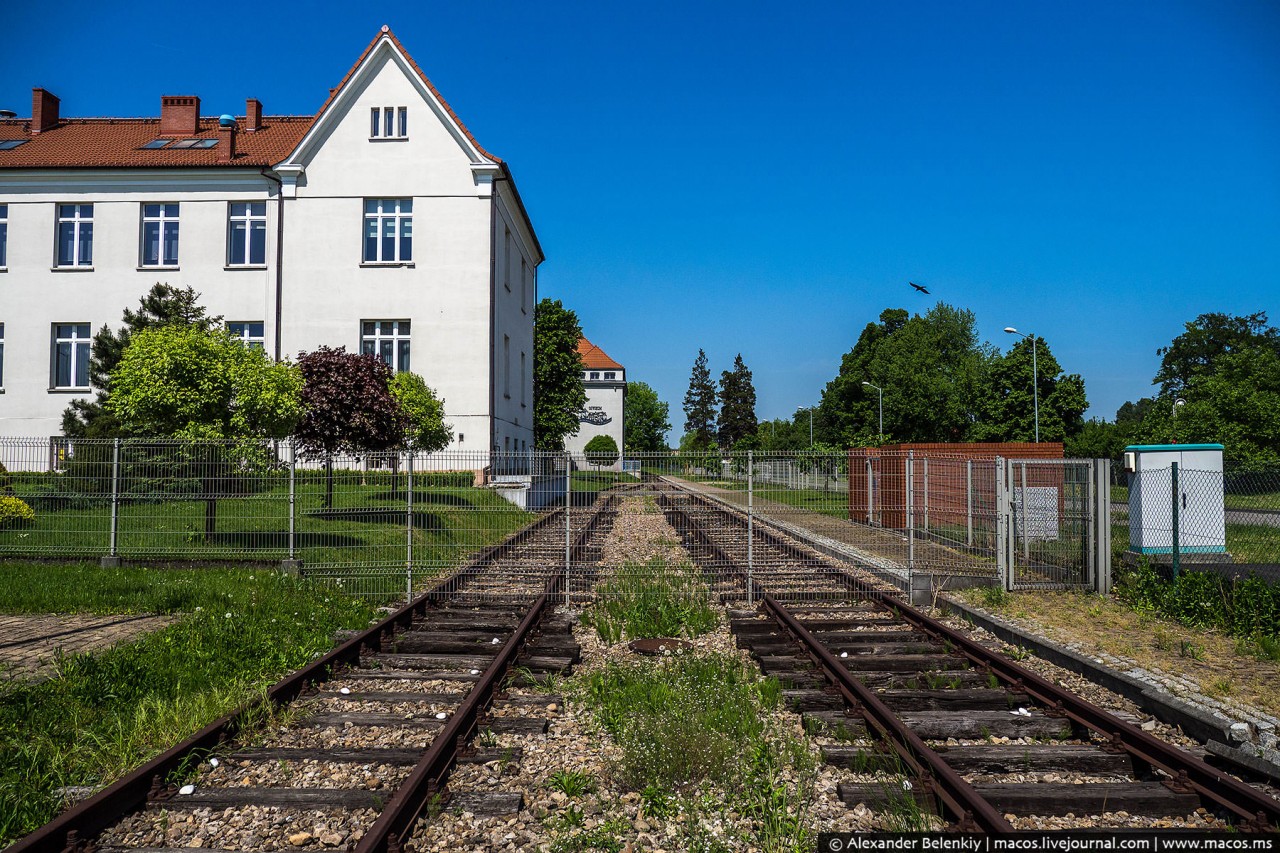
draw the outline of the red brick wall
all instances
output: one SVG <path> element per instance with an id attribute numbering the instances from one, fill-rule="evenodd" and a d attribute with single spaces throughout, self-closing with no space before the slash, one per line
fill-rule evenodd
<path id="1" fill-rule="evenodd" d="M 914 475 L 913 514 L 916 525 L 921 526 L 927 506 L 930 526 L 965 523 L 968 510 L 968 462 L 975 462 L 973 479 L 974 503 L 983 506 L 994 506 L 994 480 L 990 464 L 997 456 L 1012 459 L 1063 459 L 1063 445 L 1057 442 L 1031 443 L 919 443 L 886 445 L 879 448 L 854 448 L 849 451 L 849 518 L 854 521 L 868 523 L 868 458 L 875 495 L 870 523 L 903 530 L 907 527 L 906 464 L 909 453 L 913 456 Z M 1027 486 L 1057 486 L 1061 496 L 1062 470 L 1058 465 L 1027 468 Z"/>

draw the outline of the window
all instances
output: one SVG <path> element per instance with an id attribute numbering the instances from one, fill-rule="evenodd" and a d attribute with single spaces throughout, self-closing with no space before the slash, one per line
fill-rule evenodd
<path id="1" fill-rule="evenodd" d="M 175 203 L 159 204 L 142 204 L 141 266 L 176 266 L 178 262 L 179 220 L 179 205 Z"/>
<path id="2" fill-rule="evenodd" d="M 7 267 L 7 204 L 0 204 L 0 269 Z"/>
<path id="3" fill-rule="evenodd" d="M 520 357 L 520 398 L 522 407 L 526 407 L 526 378 L 527 374 L 526 365 L 526 353 L 521 352 Z"/>
<path id="4" fill-rule="evenodd" d="M 58 267 L 85 266 L 92 266 L 93 208 L 91 204 L 58 204 L 57 263 Z"/>
<path id="5" fill-rule="evenodd" d="M 504 398 L 510 399 L 510 341 L 509 336 L 503 335 L 503 378 Z"/>
<path id="6" fill-rule="evenodd" d="M 371 109 L 370 138 L 407 138 L 407 107 L 376 107 Z"/>
<path id="7" fill-rule="evenodd" d="M 0 140 L 0 150 L 11 150 L 16 148 L 28 141 L 24 139 L 22 140 Z"/>
<path id="8" fill-rule="evenodd" d="M 511 292 L 510 278 L 511 258 L 511 235 L 509 230 L 505 230 L 504 240 L 503 271 L 503 285 L 507 292 Z"/>
<path id="9" fill-rule="evenodd" d="M 243 322 L 227 322 L 227 329 L 230 334 L 240 340 L 243 345 L 252 349 L 264 349 L 265 342 L 264 333 L 264 322 L 247 321 Z"/>
<path id="10" fill-rule="evenodd" d="M 361 353 L 377 355 L 396 372 L 410 371 L 410 320 L 380 320 L 378 321 L 362 321 Z"/>
<path id="11" fill-rule="evenodd" d="M 232 266 L 251 265 L 265 265 L 266 202 L 250 202 L 248 203 L 231 203 L 228 221 L 228 248 L 227 263 Z"/>
<path id="12" fill-rule="evenodd" d="M 54 324 L 53 388 L 88 388 L 88 370 L 90 351 L 90 324 Z"/>
<path id="13" fill-rule="evenodd" d="M 520 264 L 521 303 L 521 308 L 522 312 L 527 313 L 527 305 L 529 304 L 528 291 L 527 263 L 522 256 Z"/>
<path id="14" fill-rule="evenodd" d="M 4 355 L 4 324 L 0 322 L 0 388 L 3 388 L 3 377 Z"/>
<path id="15" fill-rule="evenodd" d="M 412 199 L 365 199 L 365 234 L 363 259 L 365 263 L 404 263 L 412 260 Z"/>
<path id="16" fill-rule="evenodd" d="M 589 379 L 594 380 L 599 380 L 600 376 L 599 372 L 594 371 L 589 374 Z"/>
<path id="17" fill-rule="evenodd" d="M 604 380 L 612 380 L 616 379 L 616 372 L 604 372 Z"/>
<path id="18" fill-rule="evenodd" d="M 142 149 L 157 149 L 165 147 L 172 140 L 166 139 L 154 139 L 139 147 Z"/>

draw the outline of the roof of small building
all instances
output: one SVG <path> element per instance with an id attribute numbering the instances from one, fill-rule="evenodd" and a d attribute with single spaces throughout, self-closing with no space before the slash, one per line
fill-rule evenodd
<path id="1" fill-rule="evenodd" d="M 0 149 L 0 169 L 85 168 L 265 167 L 281 163 L 292 153 L 321 114 L 381 40 L 389 38 L 474 146 L 497 163 L 503 162 L 480 145 L 389 28 L 382 28 L 314 116 L 262 116 L 262 128 L 251 132 L 243 129 L 236 133 L 234 160 L 219 162 L 219 145 L 209 148 L 141 148 L 159 137 L 160 118 L 62 118 L 55 126 L 40 133 L 31 133 L 31 118 L 0 119 L 0 140 L 24 140 L 24 144 L 10 149 Z M 218 117 L 202 117 L 196 134 L 166 135 L 173 139 L 219 139 Z M 236 120 L 241 129 L 247 124 L 243 115 Z"/>
<path id="2" fill-rule="evenodd" d="M 603 369 L 612 369 L 623 370 L 623 366 L 612 359 L 604 351 L 584 337 L 578 340 L 577 349 L 582 358 L 584 368 L 596 370 Z"/>

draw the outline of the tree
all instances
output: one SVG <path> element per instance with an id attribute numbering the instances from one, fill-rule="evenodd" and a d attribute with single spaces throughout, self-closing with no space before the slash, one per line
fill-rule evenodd
<path id="1" fill-rule="evenodd" d="M 222 317 L 210 317 L 198 303 L 200 295 L 190 287 L 178 288 L 157 282 L 140 300 L 138 310 L 124 309 L 122 329 L 117 333 L 104 324 L 93 338 L 89 366 L 89 379 L 96 392 L 94 400 L 73 400 L 63 414 L 62 428 L 65 436 L 86 438 L 113 438 L 123 434 L 120 424 L 107 406 L 110 393 L 111 377 L 133 335 L 145 329 L 167 326 L 184 326 L 209 332 L 221 326 Z"/>
<path id="2" fill-rule="evenodd" d="M 226 491 L 227 471 L 234 465 L 241 469 L 268 463 L 260 439 L 287 437 L 300 418 L 302 380 L 297 368 L 287 363 L 272 363 L 261 350 L 247 348 L 223 331 L 213 331 L 197 325 L 148 326 L 132 334 L 111 374 L 111 394 L 105 398 L 105 410 L 125 434 L 191 439 L 192 445 L 156 451 L 162 459 L 151 467 L 164 470 L 170 479 L 180 479 L 177 473 L 188 467 L 193 479 L 199 479 L 206 506 L 205 534 L 208 539 L 215 535 L 218 496 Z M 236 445 L 210 442 L 237 440 Z"/>
<path id="3" fill-rule="evenodd" d="M 814 419 L 817 440 L 841 447 L 870 445 L 879 442 L 877 391 L 861 384 L 866 380 L 884 388 L 885 433 L 897 441 L 960 441 L 968 438 L 977 419 L 978 400 L 986 384 L 986 373 L 994 354 L 992 346 L 978 342 L 973 313 L 940 302 L 926 314 L 910 316 L 904 309 L 889 309 L 881 313 L 879 323 L 867 324 L 854 348 L 843 357 L 838 375 L 826 387 Z"/>
<path id="4" fill-rule="evenodd" d="M 452 427 L 444 421 L 444 403 L 418 374 L 406 371 L 395 374 L 390 382 L 389 389 L 392 396 L 398 404 L 404 417 L 405 431 L 403 446 L 412 451 L 429 453 L 441 450 L 448 446 L 453 437 Z"/>
<path id="5" fill-rule="evenodd" d="M 752 375 L 739 353 L 735 358 L 732 369 L 722 372 L 719 394 L 721 406 L 719 421 L 719 435 L 721 446 L 736 449 L 738 444 L 749 437 L 754 437 L 757 427 L 755 411 L 756 396 L 752 381 Z"/>
<path id="6" fill-rule="evenodd" d="M 626 401 L 624 413 L 624 445 L 627 453 L 650 453 L 666 450 L 666 432 L 671 429 L 668 404 L 660 399 L 654 389 L 644 382 L 627 382 Z"/>
<path id="7" fill-rule="evenodd" d="M 287 436 L 300 419 L 302 381 L 298 369 L 286 363 L 273 363 L 259 350 L 247 348 L 224 332 L 210 331 L 195 325 L 185 326 L 171 325 L 143 329 L 133 333 L 111 375 L 111 393 L 106 401 L 106 410 L 116 418 L 122 429 L 130 434 L 195 439 L 277 438 Z"/>
<path id="8" fill-rule="evenodd" d="M 618 445 L 612 436 L 602 434 L 596 436 L 589 440 L 584 448 L 584 455 L 591 464 L 600 467 L 612 465 L 617 462 L 619 455 Z"/>
<path id="9" fill-rule="evenodd" d="M 686 415 L 685 432 L 694 436 L 691 440 L 696 448 L 705 450 L 712 447 L 716 434 L 716 408 L 717 392 L 708 368 L 705 353 L 701 348 L 693 365 L 689 387 L 686 393 L 683 406 Z"/>
<path id="10" fill-rule="evenodd" d="M 1185 325 L 1183 333 L 1174 338 L 1168 347 L 1158 349 L 1156 353 L 1163 357 L 1160 369 L 1152 383 L 1161 385 L 1161 396 L 1175 397 L 1200 377 L 1212 375 L 1217 372 L 1219 360 L 1232 354 L 1262 349 L 1280 354 L 1280 330 L 1269 326 L 1266 313 L 1261 311 L 1247 316 L 1231 316 L 1220 313 L 1205 313 Z"/>
<path id="11" fill-rule="evenodd" d="M 1065 375 L 1044 339 L 1036 339 L 1034 359 L 1031 340 L 1022 338 L 1004 355 L 994 357 L 989 364 L 986 389 L 979 397 L 979 421 L 974 424 L 970 437 L 980 441 L 1034 441 L 1036 434 L 1036 392 L 1039 399 L 1039 436 L 1041 441 L 1066 441 L 1077 435 L 1084 426 L 1083 414 L 1087 406 L 1083 379 L 1077 374 Z"/>
<path id="12" fill-rule="evenodd" d="M 1122 430 L 1116 423 L 1095 418 L 1084 422 L 1080 432 L 1066 440 L 1064 450 L 1065 455 L 1070 458 L 1097 458 L 1118 459 L 1128 442 Z"/>
<path id="13" fill-rule="evenodd" d="M 564 438 L 577 432 L 579 427 L 578 413 L 586 403 L 586 394 L 582 381 L 583 363 L 577 347 L 582 331 L 576 314 L 563 306 L 560 301 L 543 298 L 535 308 L 534 352 L 534 444 L 539 450 L 562 450 Z"/>
<path id="14" fill-rule="evenodd" d="M 304 455 L 324 459 L 326 466 L 326 486 L 325 507 L 333 506 L 333 455 L 339 453 L 384 452 L 401 446 L 406 436 L 405 418 L 400 406 L 390 392 L 391 368 L 374 355 L 347 353 L 344 347 L 321 347 L 314 351 L 300 355 L 298 366 L 304 383 L 301 394 L 303 415 L 295 436 Z"/>

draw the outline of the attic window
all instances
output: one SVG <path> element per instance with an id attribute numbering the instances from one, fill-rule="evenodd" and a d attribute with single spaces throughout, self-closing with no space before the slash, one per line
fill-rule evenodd
<path id="1" fill-rule="evenodd" d="M 397 107 L 371 108 L 370 139 L 402 139 L 407 138 L 407 107 Z"/>
<path id="2" fill-rule="evenodd" d="M 19 140 L 0 140 L 0 150 L 11 150 L 18 147 L 29 140 L 21 139 Z"/>
<path id="3" fill-rule="evenodd" d="M 168 139 L 155 139 L 141 146 L 141 149 L 158 149 L 167 145 L 171 141 Z"/>
<path id="4" fill-rule="evenodd" d="M 169 145 L 169 149 L 207 149 L 216 146 L 218 139 L 182 139 L 176 141 Z"/>

